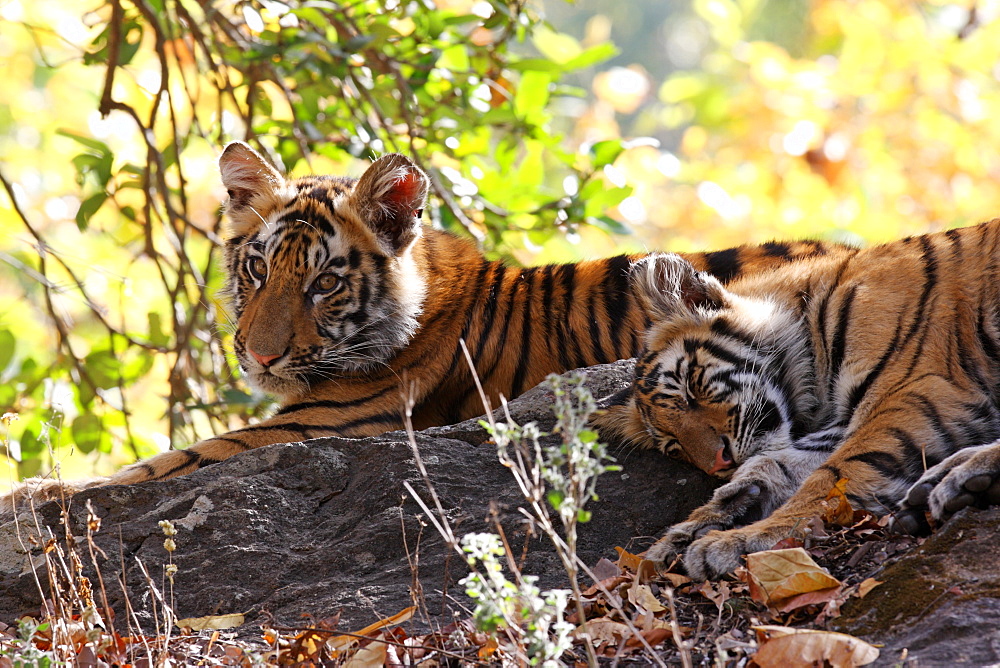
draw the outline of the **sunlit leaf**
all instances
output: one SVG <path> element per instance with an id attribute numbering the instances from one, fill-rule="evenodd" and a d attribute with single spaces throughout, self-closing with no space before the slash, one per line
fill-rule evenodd
<path id="1" fill-rule="evenodd" d="M 71 433 L 73 442 L 82 452 L 87 453 L 99 448 L 102 440 L 106 437 L 103 424 L 101 418 L 91 413 L 83 413 L 74 419 L 71 426 Z"/>
<path id="2" fill-rule="evenodd" d="M 754 663 L 762 668 L 781 668 L 788 666 L 826 665 L 838 668 L 849 668 L 866 665 L 875 661 L 879 656 L 879 649 L 853 636 L 833 632 L 765 625 L 753 627 L 760 647 L 753 657 Z"/>

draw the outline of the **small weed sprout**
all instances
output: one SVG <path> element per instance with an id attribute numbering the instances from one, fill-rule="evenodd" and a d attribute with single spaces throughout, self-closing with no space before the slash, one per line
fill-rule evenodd
<path id="1" fill-rule="evenodd" d="M 589 521 L 591 514 L 584 508 L 588 501 L 597 499 L 596 480 L 602 473 L 619 470 L 596 433 L 585 427 L 597 405 L 581 373 L 566 377 L 551 375 L 545 381 L 554 396 L 553 410 L 556 420 L 552 434 L 562 437 L 555 445 L 541 445 L 541 439 L 544 435 L 533 422 L 519 427 L 507 413 L 508 422 L 481 422 L 496 442 L 500 462 L 510 469 L 531 509 L 529 516 L 538 522 L 552 542 L 569 578 L 580 620 L 586 619 L 582 606 L 578 581 L 577 546 L 577 525 Z M 556 531 L 547 506 L 541 501 L 545 498 L 558 515 L 565 539 Z M 591 665 L 597 664 L 591 643 L 587 641 L 586 646 Z M 582 630 L 587 635 L 585 621 Z"/>
<path id="2" fill-rule="evenodd" d="M 534 583 L 538 578 L 529 575 L 521 577 L 519 585 L 512 583 L 503 575 L 501 561 L 505 551 L 498 536 L 490 533 L 471 533 L 462 537 L 462 546 L 472 573 L 460 582 L 469 597 L 476 602 L 473 618 L 477 629 L 496 636 L 498 630 L 505 629 L 516 635 L 516 642 L 505 649 L 513 654 L 524 653 L 528 665 L 550 667 L 559 666 L 559 658 L 572 644 L 571 634 L 574 627 L 563 619 L 567 603 L 568 590 L 552 590 L 541 593 Z"/>
<path id="3" fill-rule="evenodd" d="M 0 640 L 0 658 L 6 659 L 13 668 L 45 668 L 63 663 L 55 652 L 42 650 L 37 647 L 36 640 L 46 642 L 50 626 L 49 622 L 40 623 L 29 617 L 23 617 L 18 620 L 18 632 L 19 638 L 14 640 Z"/>

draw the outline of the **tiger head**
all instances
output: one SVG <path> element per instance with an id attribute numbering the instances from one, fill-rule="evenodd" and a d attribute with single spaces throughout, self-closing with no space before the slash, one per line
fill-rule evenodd
<path id="1" fill-rule="evenodd" d="M 597 423 L 603 432 L 689 462 L 713 476 L 729 477 L 738 465 L 760 450 L 788 447 L 800 427 L 797 422 L 810 411 L 811 399 L 807 339 L 799 314 L 768 299 L 740 296 L 725 289 L 719 281 L 707 273 L 699 272 L 676 254 L 654 254 L 634 264 L 632 283 L 653 322 L 646 335 L 644 352 L 636 361 L 634 383 L 616 397 Z"/>
<path id="2" fill-rule="evenodd" d="M 426 286 L 413 257 L 412 248 L 421 234 L 420 216 L 426 200 L 429 178 L 404 155 L 387 154 L 374 161 L 359 179 L 322 176 L 286 179 L 246 144 L 230 143 L 219 158 L 221 177 L 229 196 L 226 212 L 229 220 L 224 250 L 227 273 L 226 291 L 235 320 L 234 351 L 252 385 L 286 399 L 306 392 L 313 383 L 347 373 L 364 371 L 383 363 L 408 342 L 417 328 Z"/>

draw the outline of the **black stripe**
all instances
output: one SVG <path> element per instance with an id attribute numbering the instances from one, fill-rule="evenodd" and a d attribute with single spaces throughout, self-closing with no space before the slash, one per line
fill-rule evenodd
<path id="1" fill-rule="evenodd" d="M 277 411 L 274 415 L 285 415 L 296 412 L 317 408 L 336 409 L 352 407 L 366 404 L 384 395 L 389 391 L 398 388 L 388 387 L 370 395 L 349 401 L 321 400 L 295 403 L 284 406 Z"/>
<path id="2" fill-rule="evenodd" d="M 775 241 L 770 241 L 761 245 L 761 249 L 767 257 L 779 258 L 785 261 L 791 261 L 793 258 L 792 250 L 789 244 Z"/>
<path id="3" fill-rule="evenodd" d="M 922 256 L 924 263 L 924 284 L 921 296 L 917 304 L 917 310 L 909 329 L 902 340 L 908 342 L 912 340 L 918 329 L 927 325 L 929 320 L 926 316 L 926 312 L 930 305 L 930 296 L 937 283 L 937 261 L 929 237 L 924 236 L 919 239 L 923 249 Z M 892 343 L 887 348 L 875 369 L 869 372 L 864 381 L 852 390 L 849 407 L 851 412 L 856 408 L 867 391 L 888 362 L 889 357 L 895 352 L 900 341 L 899 334 L 902 323 L 901 315 Z M 907 379 L 913 371 L 918 360 L 918 356 L 914 356 L 907 374 L 902 378 Z M 924 336 L 918 342 L 917 351 L 922 351 Z"/>
<path id="4" fill-rule="evenodd" d="M 561 316 L 558 323 L 558 341 L 560 362 L 562 367 L 568 370 L 586 365 L 579 358 L 578 350 L 571 361 L 570 354 L 569 333 L 572 327 L 572 320 L 573 294 L 575 286 L 575 276 L 576 266 L 571 264 L 559 266 L 560 274 L 560 283 L 563 289 L 563 307 Z"/>
<path id="5" fill-rule="evenodd" d="M 608 317 L 608 324 L 612 340 L 614 359 L 620 359 L 630 356 L 633 351 L 622 349 L 622 335 L 629 311 L 631 291 L 629 277 L 631 262 L 627 256 L 616 256 L 607 260 L 607 266 L 606 283 L 608 288 L 604 293 L 605 311 Z"/>
<path id="6" fill-rule="evenodd" d="M 389 425 L 399 429 L 403 427 L 402 413 L 402 409 L 397 413 L 382 413 L 367 417 L 360 418 L 342 423 L 337 428 L 340 433 L 347 432 L 357 427 L 361 427 L 373 425 Z"/>
<path id="7" fill-rule="evenodd" d="M 708 268 L 708 272 L 715 276 L 725 284 L 741 273 L 743 269 L 742 263 L 740 259 L 740 248 L 729 249 L 705 253 L 704 257 Z"/>
<path id="8" fill-rule="evenodd" d="M 493 360 L 488 369 L 483 372 L 480 378 L 482 385 L 485 387 L 504 359 L 506 352 L 507 340 L 514 311 L 514 303 L 520 290 L 520 281 L 516 278 L 511 285 L 506 313 L 499 313 L 502 322 L 502 326 L 496 346 L 496 351 Z M 500 302 L 498 298 L 497 305 L 497 311 L 500 312 Z M 518 275 L 522 280 L 524 275 L 524 270 Z M 509 392 L 509 388 L 505 388 Z"/>
<path id="9" fill-rule="evenodd" d="M 503 264 L 498 262 L 494 268 L 494 274 L 483 309 L 484 320 L 480 329 L 480 338 L 473 357 L 473 361 L 478 367 L 488 340 L 492 332 L 492 325 L 495 318 L 499 297 L 502 292 L 503 284 L 507 269 Z"/>
<path id="10" fill-rule="evenodd" d="M 213 436 L 210 440 L 216 441 L 220 441 L 233 444 L 238 446 L 243 452 L 252 448 L 246 443 L 237 439 L 229 438 L 222 436 Z"/>
<path id="11" fill-rule="evenodd" d="M 525 284 L 525 293 L 523 305 L 521 310 L 522 326 L 519 357 L 511 385 L 511 398 L 518 396 L 524 391 L 524 384 L 530 359 L 532 330 L 531 317 L 531 312 L 534 306 L 533 299 L 534 279 L 537 268 L 528 268 L 522 274 L 522 279 Z"/>
<path id="12" fill-rule="evenodd" d="M 882 475 L 889 478 L 898 478 L 903 471 L 903 464 L 897 458 L 888 452 L 876 450 L 872 450 L 867 452 L 861 453 L 847 457 L 845 461 L 855 461 L 865 464 L 879 472 Z"/>
<path id="13" fill-rule="evenodd" d="M 190 450 L 174 450 L 187 458 L 187 460 L 181 464 L 153 478 L 155 480 L 163 480 L 175 476 L 181 471 L 196 463 L 200 458 L 198 454 Z"/>
<path id="14" fill-rule="evenodd" d="M 835 386 L 846 353 L 847 337 L 847 331 L 850 325 L 850 316 L 857 289 L 857 285 L 852 285 L 847 291 L 839 307 L 836 328 L 834 332 L 830 353 L 830 360 L 829 373 L 831 381 L 831 387 Z"/>
<path id="15" fill-rule="evenodd" d="M 603 363 L 613 361 L 608 356 L 601 341 L 600 321 L 603 317 L 606 321 L 606 313 L 599 313 L 597 303 L 598 297 L 603 301 L 604 299 L 602 286 L 599 285 L 594 287 L 595 292 L 592 293 L 588 301 L 588 306 L 587 310 L 589 321 L 589 328 L 591 343 L 591 352 L 593 356 L 593 361 L 587 363 L 589 365 Z"/>
<path id="16" fill-rule="evenodd" d="M 475 299 L 484 289 L 487 274 L 492 266 L 492 263 L 484 258 L 481 262 L 481 266 L 474 283 L 467 292 Z M 448 369 L 442 378 L 446 380 L 450 379 L 460 363 L 465 364 L 461 345 L 457 341 Z M 460 339 L 465 340 L 468 347 L 472 344 L 468 339 L 475 311 L 473 308 L 468 308 Z M 448 423 L 458 422 L 461 418 L 460 402 L 455 401 L 449 409 Z"/>

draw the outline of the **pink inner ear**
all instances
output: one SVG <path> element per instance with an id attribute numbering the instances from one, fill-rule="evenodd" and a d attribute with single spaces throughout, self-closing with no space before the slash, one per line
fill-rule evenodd
<path id="1" fill-rule="evenodd" d="M 420 203 L 422 184 L 418 176 L 415 172 L 408 172 L 394 183 L 392 190 L 388 195 L 388 199 L 397 206 L 397 210 L 410 210 L 412 214 L 415 210 L 413 206 Z"/>

